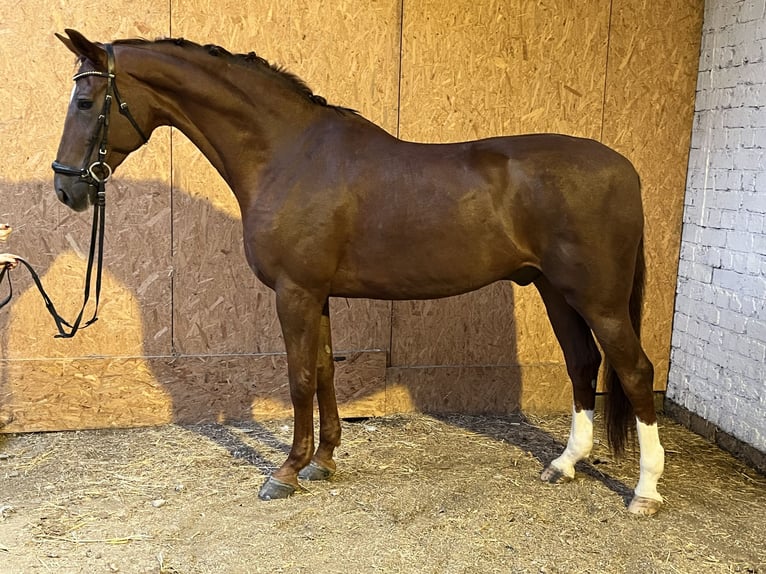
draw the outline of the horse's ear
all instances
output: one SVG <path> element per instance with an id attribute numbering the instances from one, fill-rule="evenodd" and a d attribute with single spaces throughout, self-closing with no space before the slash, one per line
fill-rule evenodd
<path id="1" fill-rule="evenodd" d="M 57 38 L 71 51 L 77 55 L 79 56 L 79 55 L 73 44 L 69 38 L 65 36 L 61 35 L 57 33 L 54 33 Z"/>
<path id="2" fill-rule="evenodd" d="M 65 29 L 68 38 L 56 33 L 56 37 L 60 40 L 76 55 L 86 59 L 93 63 L 99 70 L 106 71 L 107 65 L 107 55 L 105 50 L 101 44 L 97 44 L 90 41 L 77 31 L 72 29 Z"/>

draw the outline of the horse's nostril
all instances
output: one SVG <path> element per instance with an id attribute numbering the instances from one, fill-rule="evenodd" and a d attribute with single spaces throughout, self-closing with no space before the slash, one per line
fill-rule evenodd
<path id="1" fill-rule="evenodd" d="M 70 199 L 68 195 L 62 188 L 58 188 L 58 195 L 61 202 L 68 206 L 70 205 Z"/>

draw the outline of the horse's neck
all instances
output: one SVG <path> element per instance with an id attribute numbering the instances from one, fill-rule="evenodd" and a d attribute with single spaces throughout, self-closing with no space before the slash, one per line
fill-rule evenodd
<path id="1" fill-rule="evenodd" d="M 301 95 L 293 91 L 273 73 L 266 70 L 249 69 L 241 64 L 226 62 L 224 58 L 202 53 L 189 58 L 156 57 L 145 66 L 152 67 L 151 76 L 144 82 L 154 90 L 156 98 L 157 125 L 170 125 L 179 129 L 197 146 L 238 195 L 237 185 L 251 179 L 268 159 L 269 152 L 287 138 L 293 137 L 315 119 L 318 108 Z"/>

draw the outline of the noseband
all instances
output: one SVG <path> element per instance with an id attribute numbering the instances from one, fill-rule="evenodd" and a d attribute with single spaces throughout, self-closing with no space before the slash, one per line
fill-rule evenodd
<path id="1" fill-rule="evenodd" d="M 116 81 L 114 52 L 112 44 L 105 44 L 105 48 L 107 55 L 107 72 L 92 70 L 79 73 L 72 77 L 75 82 L 83 77 L 94 76 L 106 79 L 107 85 L 102 110 L 98 118 L 99 124 L 97 133 L 87 153 L 82 167 L 78 168 L 66 165 L 54 160 L 51 167 L 55 173 L 68 176 L 78 176 L 83 180 L 98 188 L 98 202 L 102 203 L 104 199 L 104 184 L 111 178 L 112 168 L 105 161 L 108 150 L 108 134 L 110 122 L 110 112 L 113 99 L 117 102 L 119 113 L 128 119 L 132 126 L 142 139 L 143 143 L 147 143 L 148 139 L 131 114 L 127 103 L 121 97 L 117 88 Z M 98 141 L 98 160 L 88 165 Z"/>

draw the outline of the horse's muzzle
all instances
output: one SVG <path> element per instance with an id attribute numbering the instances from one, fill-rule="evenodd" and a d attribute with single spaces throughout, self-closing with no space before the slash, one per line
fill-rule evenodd
<path id="1" fill-rule="evenodd" d="M 58 199 L 70 208 L 78 212 L 86 210 L 94 201 L 96 190 L 95 186 L 87 180 L 81 179 L 79 175 L 75 176 L 56 174 L 54 177 L 54 186 Z"/>

